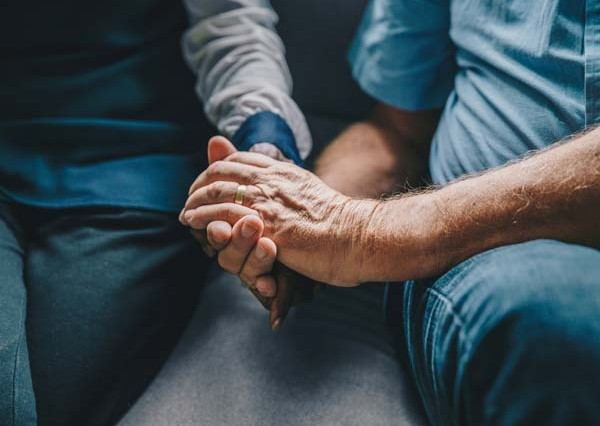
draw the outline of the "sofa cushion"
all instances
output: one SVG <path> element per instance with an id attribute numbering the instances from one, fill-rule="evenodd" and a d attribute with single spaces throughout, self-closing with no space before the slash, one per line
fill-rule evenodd
<path id="1" fill-rule="evenodd" d="M 393 424 L 416 425 L 421 423 L 406 376 L 395 357 L 391 337 L 386 330 L 381 317 L 381 286 L 365 286 L 355 289 L 324 288 L 315 301 L 292 310 L 282 329 L 277 334 L 270 330 L 267 313 L 239 283 L 236 277 L 220 274 L 204 291 L 195 316 L 170 359 L 147 391 L 122 421 L 120 426 L 213 425 L 389 425 Z"/>
<path id="2" fill-rule="evenodd" d="M 276 0 L 272 3 L 280 17 L 279 31 L 287 50 L 287 58 L 294 80 L 294 98 L 307 116 L 315 141 L 315 152 L 319 151 L 342 128 L 351 122 L 367 115 L 374 102 L 360 90 L 353 80 L 347 58 L 348 49 L 363 10 L 366 5 L 367 0 Z"/>

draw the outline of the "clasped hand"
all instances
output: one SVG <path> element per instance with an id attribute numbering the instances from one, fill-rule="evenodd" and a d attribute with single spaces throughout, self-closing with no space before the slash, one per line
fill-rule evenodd
<path id="1" fill-rule="evenodd" d="M 352 228 L 352 214 L 354 201 L 329 187 L 313 174 L 290 163 L 279 161 L 257 153 L 237 152 L 231 143 L 224 138 L 216 137 L 209 142 L 209 167 L 195 180 L 190 189 L 188 198 L 180 216 L 182 223 L 196 230 L 206 230 L 209 243 L 218 251 L 219 264 L 226 270 L 240 276 L 245 283 L 256 288 L 263 296 L 272 297 L 277 293 L 277 283 L 270 273 L 276 259 L 286 266 L 311 279 L 337 285 L 357 285 L 357 275 L 349 265 L 357 265 L 352 248 L 355 235 Z M 233 202 L 239 185 L 247 185 L 242 206 Z"/>

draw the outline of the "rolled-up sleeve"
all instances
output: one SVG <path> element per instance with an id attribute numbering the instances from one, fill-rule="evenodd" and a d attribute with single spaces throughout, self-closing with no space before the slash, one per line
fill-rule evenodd
<path id="1" fill-rule="evenodd" d="M 365 92 L 380 101 L 398 108 L 410 111 L 443 107 L 453 87 L 455 71 L 454 49 L 450 36 L 450 21 L 449 0 L 372 0 L 368 6 L 350 51 L 349 56 L 354 77 Z"/>
<path id="2" fill-rule="evenodd" d="M 285 154 L 287 149 L 298 153 L 298 157 L 306 158 L 311 148 L 312 142 L 309 130 L 303 114 L 291 97 L 292 81 L 285 58 L 285 48 L 274 28 L 278 18 L 268 0 L 183 0 L 190 18 L 191 24 L 182 41 L 185 60 L 197 75 L 196 91 L 204 104 L 206 114 L 224 135 L 234 139 L 240 139 L 240 134 L 247 135 L 243 144 L 266 142 L 274 144 Z M 293 142 L 284 144 L 285 139 Z"/>

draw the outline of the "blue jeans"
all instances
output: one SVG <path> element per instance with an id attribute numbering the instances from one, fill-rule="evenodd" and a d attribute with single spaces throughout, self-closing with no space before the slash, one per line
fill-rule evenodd
<path id="1" fill-rule="evenodd" d="M 478 255 L 456 266 L 440 278 L 428 281 L 410 282 L 405 286 L 402 310 L 406 360 L 412 371 L 430 421 L 435 425 L 585 425 L 600 424 L 600 250 L 548 240 L 539 240 L 494 249 Z"/>

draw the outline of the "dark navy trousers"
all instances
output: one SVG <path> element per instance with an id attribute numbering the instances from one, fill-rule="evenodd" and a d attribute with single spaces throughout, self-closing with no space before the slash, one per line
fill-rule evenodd
<path id="1" fill-rule="evenodd" d="M 142 392 L 173 348 L 195 307 L 206 269 L 204 256 L 174 215 L 133 210 L 111 209 L 42 210 L 0 201 L 0 425 L 99 425 L 114 424 Z"/>

